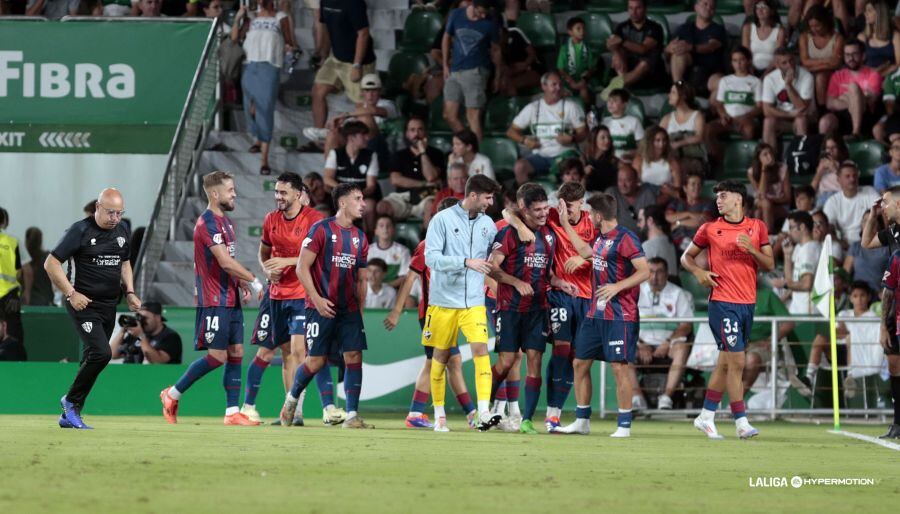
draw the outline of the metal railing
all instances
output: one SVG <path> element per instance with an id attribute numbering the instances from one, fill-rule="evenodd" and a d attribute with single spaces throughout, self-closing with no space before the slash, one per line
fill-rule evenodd
<path id="1" fill-rule="evenodd" d="M 135 286 L 139 295 L 145 296 L 154 278 L 167 241 L 174 237 L 178 212 L 184 203 L 188 193 L 190 181 L 205 144 L 205 140 L 215 121 L 215 114 L 219 108 L 219 59 L 218 55 L 220 22 L 216 21 L 212 25 L 179 122 L 175 132 L 164 175 L 161 182 L 153 212 L 147 227 L 135 269 Z"/>
<path id="2" fill-rule="evenodd" d="M 768 365 L 769 388 L 772 395 L 772 403 L 769 409 L 755 411 L 748 409 L 749 414 L 766 414 L 773 420 L 782 415 L 832 415 L 833 408 L 783 408 L 779 406 L 778 397 L 779 346 L 778 323 L 810 323 L 827 324 L 829 319 L 818 316 L 759 316 L 754 318 L 754 323 L 771 323 L 770 349 L 771 356 Z M 642 327 L 647 324 L 708 323 L 708 318 L 704 317 L 656 317 L 652 318 L 641 318 L 640 322 Z M 887 416 L 892 413 L 893 409 L 883 408 L 840 408 L 841 415 Z M 607 390 L 606 385 L 607 363 L 603 362 L 600 368 L 600 416 L 604 417 L 609 411 L 606 400 Z M 681 416 L 700 413 L 698 408 L 693 409 L 649 410 L 644 412 L 655 415 L 672 415 Z M 836 317 L 836 323 L 880 323 L 880 319 L 876 317 Z M 872 342 L 857 342 L 854 344 L 881 345 L 877 340 Z M 788 344 L 812 345 L 811 340 Z M 830 360 L 830 350 L 826 350 L 825 357 Z M 830 387 L 840 387 L 837 383 Z M 863 396 L 868 393 L 864 389 Z M 815 398 L 815 389 L 812 394 Z"/>

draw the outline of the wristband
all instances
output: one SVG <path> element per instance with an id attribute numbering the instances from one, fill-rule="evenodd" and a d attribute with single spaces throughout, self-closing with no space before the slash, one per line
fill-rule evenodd
<path id="1" fill-rule="evenodd" d="M 355 69 L 361 69 L 362 65 L 358 63 L 355 63 L 351 66 Z"/>
<path id="2" fill-rule="evenodd" d="M 73 290 L 65 296 L 65 298 L 68 302 L 70 300 L 72 296 L 76 293 L 76 291 L 73 287 Z"/>

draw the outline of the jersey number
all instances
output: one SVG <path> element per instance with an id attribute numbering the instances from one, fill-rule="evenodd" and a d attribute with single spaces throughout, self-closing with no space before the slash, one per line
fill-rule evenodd
<path id="1" fill-rule="evenodd" d="M 206 331 L 219 331 L 219 316 L 206 316 Z"/>
<path id="2" fill-rule="evenodd" d="M 495 328 L 496 326 L 496 332 L 499 334 L 501 331 L 501 319 L 498 314 L 498 316 L 496 319 Z"/>
<path id="3" fill-rule="evenodd" d="M 551 321 L 554 322 L 559 322 L 557 321 L 566 322 L 567 320 L 567 309 L 563 308 L 551 308 Z"/>
<path id="4" fill-rule="evenodd" d="M 268 314 L 264 314 L 262 317 L 261 315 L 259 327 L 262 329 L 267 329 L 269 325 L 270 317 Z"/>
<path id="5" fill-rule="evenodd" d="M 312 339 L 318 337 L 319 333 L 319 324 L 316 322 L 306 324 L 306 339 Z"/>
<path id="6" fill-rule="evenodd" d="M 738 334 L 739 332 L 739 324 L 737 320 L 732 322 L 729 318 L 724 318 L 723 323 L 724 327 L 723 328 L 724 333 L 729 334 L 733 333 Z"/>

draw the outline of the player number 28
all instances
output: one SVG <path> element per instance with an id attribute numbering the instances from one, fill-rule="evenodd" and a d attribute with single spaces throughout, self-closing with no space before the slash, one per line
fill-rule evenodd
<path id="1" fill-rule="evenodd" d="M 308 339 L 315 338 L 319 335 L 319 324 L 316 322 L 306 324 L 306 336 Z"/>
<path id="2" fill-rule="evenodd" d="M 739 326 L 738 321 L 731 321 L 730 318 L 724 318 L 723 321 L 724 326 L 723 330 L 725 334 L 735 333 L 735 334 L 739 333 Z"/>
<path id="3" fill-rule="evenodd" d="M 206 331 L 219 331 L 219 316 L 206 316 Z"/>
<path id="4" fill-rule="evenodd" d="M 560 321 L 565 322 L 567 321 L 567 309 L 563 308 L 551 308 L 551 321 L 554 322 Z"/>

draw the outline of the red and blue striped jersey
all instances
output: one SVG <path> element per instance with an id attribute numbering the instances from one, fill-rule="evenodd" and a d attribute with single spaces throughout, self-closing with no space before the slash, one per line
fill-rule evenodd
<path id="1" fill-rule="evenodd" d="M 414 251 L 408 268 L 420 275 L 422 294 L 418 304 L 418 309 L 419 319 L 425 319 L 428 303 L 428 293 L 430 285 L 430 271 L 425 263 L 424 253 L 425 245 L 425 240 L 419 242 Z"/>
<path id="2" fill-rule="evenodd" d="M 212 252 L 211 248 L 218 245 L 225 245 L 227 252 L 231 257 L 235 257 L 235 234 L 234 227 L 230 219 L 225 216 L 218 216 L 208 209 L 198 217 L 193 233 L 194 251 L 195 297 L 198 307 L 234 307 L 238 305 L 239 292 L 239 280 L 229 275 L 219 264 Z"/>
<path id="3" fill-rule="evenodd" d="M 549 226 L 545 225 L 534 230 L 535 241 L 526 245 L 519 240 L 517 231 L 511 225 L 501 229 L 496 236 L 492 248 L 492 252 L 502 254 L 505 258 L 500 267 L 506 273 L 531 285 L 535 294 L 531 296 L 523 296 L 511 285 L 498 283 L 497 306 L 498 310 L 520 312 L 529 312 L 548 308 L 547 294 L 550 286 L 550 274 L 558 238 Z"/>
<path id="4" fill-rule="evenodd" d="M 337 223 L 336 218 L 332 217 L 315 223 L 303 243 L 303 251 L 311 251 L 317 255 L 310 269 L 314 286 L 320 296 L 333 302 L 336 310 L 340 312 L 351 312 L 360 310 L 360 303 L 357 294 L 357 282 L 360 268 L 367 268 L 368 243 L 364 233 L 355 226 L 344 228 Z"/>
<path id="5" fill-rule="evenodd" d="M 622 291 L 608 301 L 603 312 L 597 312 L 598 288 L 604 285 L 616 283 L 626 279 L 634 273 L 635 268 L 631 260 L 645 256 L 640 241 L 634 233 L 619 224 L 606 234 L 600 233 L 594 243 L 592 283 L 593 296 L 587 317 L 607 320 L 639 322 L 638 302 L 640 287 L 636 286 Z"/>
<path id="6" fill-rule="evenodd" d="M 893 253 L 889 261 L 888 267 L 883 276 L 883 287 L 894 292 L 895 296 L 894 305 L 895 312 L 894 314 L 898 329 L 894 331 L 900 335 L 900 302 L 896 298 L 900 290 L 900 250 Z"/>

